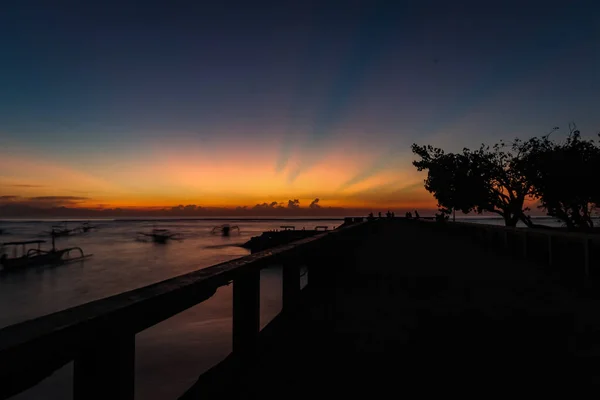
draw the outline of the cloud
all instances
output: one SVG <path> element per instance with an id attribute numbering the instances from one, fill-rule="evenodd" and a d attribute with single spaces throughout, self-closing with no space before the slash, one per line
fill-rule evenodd
<path id="1" fill-rule="evenodd" d="M 7 186 L 11 187 L 26 188 L 39 188 L 44 187 L 43 185 L 25 184 L 14 184 L 10 185 Z"/>
<path id="2" fill-rule="evenodd" d="M 317 209 L 322 207 L 317 203 L 319 202 L 319 198 L 316 198 L 310 203 L 309 208 L 313 209 Z"/>
<path id="3" fill-rule="evenodd" d="M 51 202 L 62 201 L 72 202 L 89 200 L 90 199 L 86 197 L 72 196 L 39 196 L 37 197 L 32 197 L 28 198 L 29 200 L 34 201 L 47 201 Z"/>
<path id="4" fill-rule="evenodd" d="M 298 199 L 288 200 L 288 208 L 282 203 L 274 202 L 258 204 L 253 207 L 244 206 L 230 207 L 205 207 L 194 205 L 186 205 L 146 208 L 108 208 L 82 207 L 75 203 L 71 205 L 67 203 L 39 202 L 35 203 L 30 200 L 16 196 L 2 196 L 2 197 L 18 198 L 14 202 L 10 200 L 2 202 L 0 196 L 0 217 L 19 218 L 104 218 L 108 217 L 117 218 L 195 217 L 204 218 L 217 218 L 226 216 L 230 217 L 235 216 L 242 218 L 257 217 L 292 218 L 297 217 L 344 217 L 350 215 L 364 215 L 373 210 L 369 208 L 315 207 L 301 207 Z M 46 196 L 50 197 L 63 197 L 61 196 Z"/>
<path id="5" fill-rule="evenodd" d="M 300 207 L 300 203 L 298 199 L 293 199 L 295 200 L 288 200 L 288 203 L 287 208 L 290 209 L 299 209 Z"/>
<path id="6" fill-rule="evenodd" d="M 27 197 L 12 195 L 4 195 L 0 197 L 0 204 L 5 204 L 44 208 L 48 208 L 64 206 L 75 206 L 90 199 L 86 197 L 74 196 L 45 196 Z"/>
<path id="7" fill-rule="evenodd" d="M 191 205 L 180 205 L 172 207 L 171 206 L 171 211 L 174 212 L 181 212 L 190 213 L 200 209 L 203 208 L 194 204 L 189 204 Z"/>
<path id="8" fill-rule="evenodd" d="M 260 209 L 263 210 L 278 209 L 283 208 L 280 204 L 274 201 L 270 203 L 267 203 L 257 204 L 252 208 L 256 210 Z"/>

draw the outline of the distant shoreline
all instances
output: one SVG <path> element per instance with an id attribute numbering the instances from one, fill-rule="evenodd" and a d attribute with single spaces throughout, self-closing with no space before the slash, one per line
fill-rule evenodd
<path id="1" fill-rule="evenodd" d="M 247 221 L 251 222 L 270 221 L 343 221 L 345 217 L 337 216 L 325 217 L 321 216 L 317 217 L 239 217 L 226 216 L 222 217 L 135 217 L 121 218 L 117 217 L 109 218 L 87 218 L 83 217 L 73 218 L 62 218 L 58 217 L 50 218 L 38 218 L 34 217 L 26 218 L 0 218 L 0 223 L 47 222 L 83 222 L 87 221 L 104 222 L 122 222 L 165 221 Z M 488 220 L 499 221 L 503 221 L 502 217 L 493 215 L 489 216 L 479 215 L 463 215 L 455 217 L 457 221 L 467 222 L 472 221 L 484 221 Z M 533 221 L 555 221 L 560 222 L 557 218 L 549 216 L 532 216 Z M 600 221 L 600 218 L 593 218 L 594 221 Z M 548 227 L 556 229 L 557 227 Z M 349 216 L 355 217 L 354 214 Z"/>
<path id="2" fill-rule="evenodd" d="M 155 221 L 343 221 L 345 217 L 329 217 L 331 218 L 318 217 L 272 218 L 274 217 L 266 218 L 256 217 L 252 218 L 228 217 L 208 217 L 204 218 L 200 217 L 141 217 L 137 218 L 22 218 L 0 219 L 0 223 L 23 222 L 77 222 L 94 221 L 117 222 L 132 222 Z"/>

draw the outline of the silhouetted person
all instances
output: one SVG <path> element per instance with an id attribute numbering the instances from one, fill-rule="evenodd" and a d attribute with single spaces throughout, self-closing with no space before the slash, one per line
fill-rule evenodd
<path id="1" fill-rule="evenodd" d="M 373 220 L 374 219 L 374 215 L 371 211 L 371 213 L 369 213 L 368 218 L 369 220 Z"/>
<path id="2" fill-rule="evenodd" d="M 393 211 L 391 214 L 392 218 L 396 217 L 395 216 L 395 214 Z"/>
<path id="3" fill-rule="evenodd" d="M 379 219 L 380 218 L 382 218 L 382 214 L 380 211 L 378 214 Z"/>
<path id="4" fill-rule="evenodd" d="M 418 219 L 420 218 L 419 214 L 417 210 L 415 210 L 415 218 Z"/>

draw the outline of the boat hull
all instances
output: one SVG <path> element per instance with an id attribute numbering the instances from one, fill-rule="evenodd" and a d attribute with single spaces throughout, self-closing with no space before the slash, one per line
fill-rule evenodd
<path id="1" fill-rule="evenodd" d="M 62 261 L 62 257 L 65 251 L 50 251 L 50 252 L 32 256 L 25 256 L 14 258 L 7 258 L 0 260 L 0 263 L 5 270 L 12 270 L 22 268 L 40 266 L 49 265 L 59 263 Z"/>

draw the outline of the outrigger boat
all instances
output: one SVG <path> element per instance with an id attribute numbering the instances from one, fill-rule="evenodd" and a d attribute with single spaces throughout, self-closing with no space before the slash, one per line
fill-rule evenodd
<path id="1" fill-rule="evenodd" d="M 92 225 L 88 222 L 84 222 L 80 228 L 79 229 L 84 233 L 85 233 L 91 230 L 96 229 L 96 226 Z"/>
<path id="2" fill-rule="evenodd" d="M 81 226 L 75 228 L 69 231 L 67 235 L 80 234 L 86 233 L 96 228 L 97 227 L 92 225 L 88 222 L 83 222 Z"/>
<path id="3" fill-rule="evenodd" d="M 169 240 L 182 240 L 176 236 L 179 234 L 173 233 L 167 229 L 158 229 L 154 228 L 151 233 L 138 232 L 138 235 L 151 238 L 152 242 L 164 244 Z"/>
<path id="4" fill-rule="evenodd" d="M 85 222 L 80 226 L 73 229 L 68 229 L 66 222 L 61 225 L 56 225 L 52 226 L 51 232 L 44 232 L 54 237 L 72 236 L 71 235 L 86 233 L 93 229 L 96 229 L 96 226 L 91 225 L 89 222 Z"/>
<path id="5" fill-rule="evenodd" d="M 229 224 L 225 224 L 213 228 L 211 232 L 213 234 L 220 234 L 225 237 L 230 235 L 232 230 L 236 230 L 239 235 L 240 231 L 238 226 L 230 226 Z"/>
<path id="6" fill-rule="evenodd" d="M 74 247 L 57 250 L 54 245 L 54 240 L 50 251 L 40 249 L 42 243 L 47 242 L 43 240 L 32 240 L 34 241 L 10 242 L 1 244 L 2 248 L 9 246 L 13 246 L 12 257 L 5 252 L 0 257 L 0 263 L 4 270 L 13 270 L 28 267 L 40 266 L 66 263 L 85 259 L 93 255 L 84 255 L 83 250 L 79 247 Z M 37 245 L 37 248 L 27 248 L 28 245 Z M 79 255 L 72 257 L 70 252 L 75 252 Z M 20 252 L 17 250 L 21 248 Z"/>
<path id="7" fill-rule="evenodd" d="M 74 230 L 68 229 L 66 223 L 61 224 L 63 225 L 53 225 L 50 232 L 43 232 L 50 235 L 54 238 L 55 237 L 69 236 L 70 235 L 74 232 Z"/>

